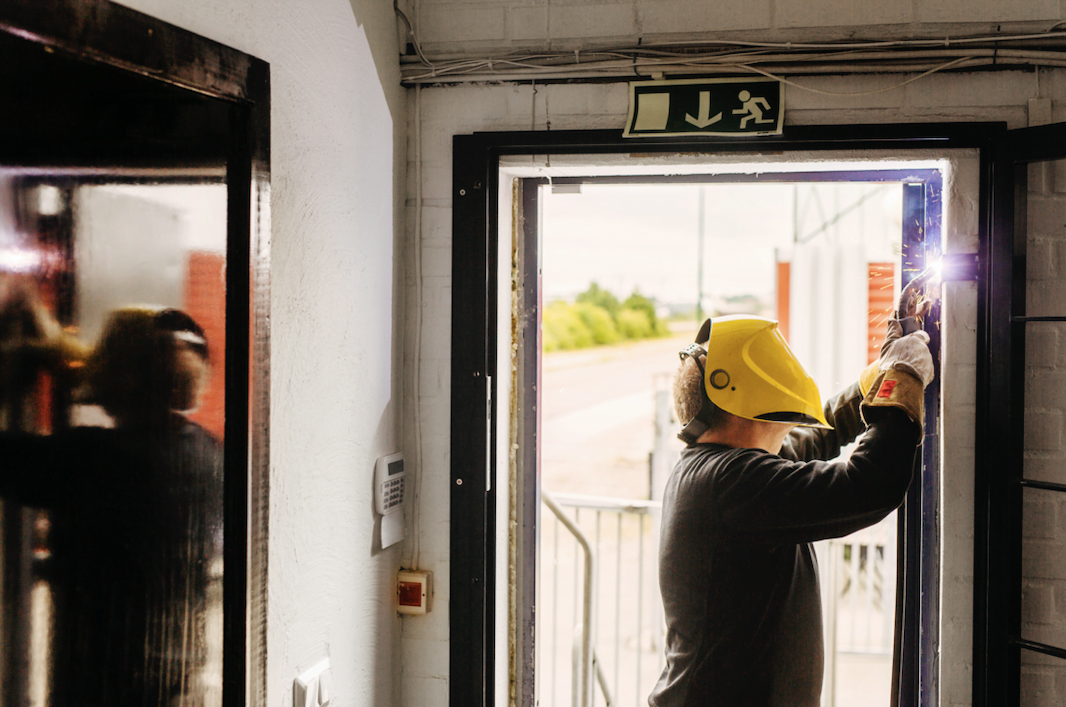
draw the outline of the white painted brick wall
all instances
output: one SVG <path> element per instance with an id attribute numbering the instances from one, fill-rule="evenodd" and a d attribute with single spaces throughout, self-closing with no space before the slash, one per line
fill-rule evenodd
<path id="1" fill-rule="evenodd" d="M 740 30 L 756 30 L 770 27 L 772 23 L 772 0 L 753 0 L 745 3 L 744 11 L 737 11 L 736 7 L 727 3 L 707 2 L 700 0 L 663 0 L 655 5 L 654 11 L 646 4 L 641 7 L 641 29 L 650 37 L 675 35 L 692 32 L 694 28 L 708 29 L 717 32 Z"/>
<path id="2" fill-rule="evenodd" d="M 897 2 L 857 2 L 853 0 L 749 0 L 745 2 L 712 2 L 690 0 L 423 0 L 416 5 L 415 24 L 427 52 L 460 55 L 475 49 L 504 50 L 532 46 L 565 49 L 659 41 L 679 41 L 715 38 L 739 38 L 788 41 L 827 39 L 884 38 L 886 28 L 899 28 L 906 35 L 960 35 L 1000 31 L 1043 31 L 1062 18 L 1060 0 L 901 0 Z"/>
<path id="3" fill-rule="evenodd" d="M 1011 0 L 976 2 L 972 0 L 937 0 L 916 3 L 917 21 L 923 23 L 982 22 L 998 22 L 1044 20 L 1056 21 L 1061 19 L 1061 8 L 1058 0 Z"/>
<path id="4" fill-rule="evenodd" d="M 905 24 L 912 22 L 914 12 L 910 3 L 899 2 L 856 3 L 851 0 L 823 0 L 813 3 L 808 0 L 777 0 L 775 17 L 777 26 L 789 28 L 834 26 L 845 25 Z"/>
<path id="5" fill-rule="evenodd" d="M 1066 500 L 1059 493 L 1025 488 L 1023 495 L 1023 536 L 1022 637 L 1059 646 L 1066 645 Z M 1025 433 L 1025 477 L 1066 484 L 1066 451 L 1063 447 L 1063 411 L 1066 406 L 1066 368 L 1061 343 L 1063 330 L 1061 324 L 1033 323 L 1026 326 Z M 1030 166 L 1027 242 L 1027 315 L 1066 315 L 1066 166 L 1066 162 Z M 1045 705 L 1066 703 L 1066 666 L 1060 661 L 1023 650 L 1022 702 Z"/>

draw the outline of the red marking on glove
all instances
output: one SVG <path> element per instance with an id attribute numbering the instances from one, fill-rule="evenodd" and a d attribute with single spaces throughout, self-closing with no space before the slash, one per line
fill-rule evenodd
<path id="1" fill-rule="evenodd" d="M 887 398 L 891 397 L 893 391 L 898 382 L 895 380 L 884 380 L 876 396 L 878 398 Z"/>

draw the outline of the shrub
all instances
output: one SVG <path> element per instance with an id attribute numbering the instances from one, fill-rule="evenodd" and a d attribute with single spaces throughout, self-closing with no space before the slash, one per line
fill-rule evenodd
<path id="1" fill-rule="evenodd" d="M 634 340 L 648 338 L 654 335 L 651 323 L 645 311 L 634 309 L 621 309 L 618 316 L 617 323 L 619 332 L 624 338 Z"/>
<path id="2" fill-rule="evenodd" d="M 621 307 L 619 301 L 615 295 L 609 291 L 600 287 L 596 282 L 592 282 L 587 290 L 576 297 L 576 302 L 580 304 L 585 303 L 600 307 L 607 311 L 611 318 L 615 319 Z"/>
<path id="3" fill-rule="evenodd" d="M 609 312 L 605 308 L 585 302 L 574 305 L 574 309 L 590 333 L 592 341 L 597 345 L 602 345 L 616 343 L 619 338 L 618 331 L 614 320 Z"/>
<path id="4" fill-rule="evenodd" d="M 635 290 L 622 304 L 623 309 L 634 310 L 642 312 L 646 315 L 650 328 L 650 332 L 647 336 L 666 336 L 669 332 L 668 328 L 665 322 L 659 320 L 655 308 L 653 301 Z"/>
<path id="5" fill-rule="evenodd" d="M 593 338 L 588 328 L 576 311 L 573 305 L 563 302 L 553 302 L 544 309 L 542 323 L 544 342 L 544 350 L 568 350 L 588 347 L 593 345 Z M 549 348 L 550 341 L 553 348 Z"/>

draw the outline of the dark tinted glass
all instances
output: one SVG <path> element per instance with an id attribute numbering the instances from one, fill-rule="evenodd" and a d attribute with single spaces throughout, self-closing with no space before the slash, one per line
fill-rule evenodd
<path id="1" fill-rule="evenodd" d="M 219 146 L 228 128 L 226 107 L 211 99 L 109 68 L 81 63 L 0 37 L 0 88 L 8 98 L 0 125 L 0 470 L 0 705 L 201 705 L 222 703 L 222 566 L 226 231 L 225 154 Z"/>

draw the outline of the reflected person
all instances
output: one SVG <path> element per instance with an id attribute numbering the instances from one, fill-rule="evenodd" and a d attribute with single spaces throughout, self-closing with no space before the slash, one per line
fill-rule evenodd
<path id="1" fill-rule="evenodd" d="M 113 427 L 74 427 L 51 436 L 8 434 L 0 441 L 12 463 L 0 475 L 2 496 L 28 506 L 47 509 L 51 518 L 48 545 L 51 556 L 41 573 L 51 580 L 55 605 L 52 646 L 52 705 L 201 705 L 220 679 L 220 651 L 209 642 L 209 596 L 221 590 L 222 455 L 220 443 L 185 415 L 199 405 L 209 374 L 208 344 L 202 328 L 188 315 L 176 309 L 131 307 L 113 311 L 98 344 L 72 367 L 83 371 L 80 400 L 100 406 L 113 421 Z M 73 348 L 56 342 L 40 345 Z"/>

